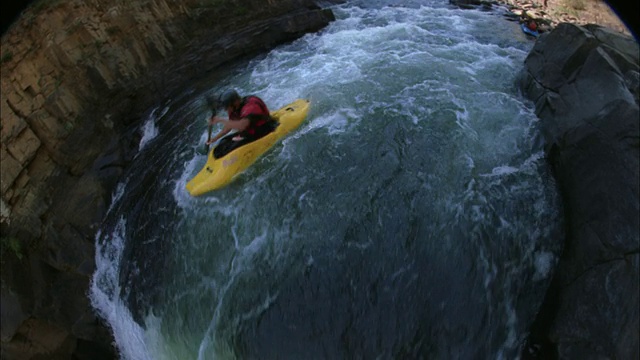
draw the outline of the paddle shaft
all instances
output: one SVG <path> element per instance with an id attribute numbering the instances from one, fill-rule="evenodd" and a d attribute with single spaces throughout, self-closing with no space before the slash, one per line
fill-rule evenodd
<path id="1" fill-rule="evenodd" d="M 208 136 L 207 140 L 205 144 L 205 152 L 208 153 L 209 149 L 209 143 L 208 143 L 211 138 L 212 131 L 212 127 L 213 127 L 210 123 L 208 126 Z"/>
<path id="2" fill-rule="evenodd" d="M 217 99 L 211 96 L 208 96 L 204 99 L 206 99 L 207 104 L 212 111 L 214 116 L 218 107 L 218 102 L 214 99 Z M 210 122 L 208 125 L 208 136 L 207 140 L 205 144 L 205 153 L 208 153 L 209 149 L 209 145 L 208 143 L 211 139 L 212 130 L 213 126 Z"/>

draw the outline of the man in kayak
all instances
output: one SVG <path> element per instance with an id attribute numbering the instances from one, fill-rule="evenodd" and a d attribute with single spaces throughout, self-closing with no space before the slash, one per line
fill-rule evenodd
<path id="1" fill-rule="evenodd" d="M 243 98 L 234 90 L 228 90 L 220 96 L 219 103 L 224 107 L 228 114 L 228 120 L 219 117 L 214 114 L 209 120 L 209 125 L 212 126 L 218 123 L 223 123 L 223 129 L 216 135 L 207 141 L 207 145 L 213 143 L 233 130 L 238 131 L 231 138 L 232 141 L 244 144 L 259 139 L 274 130 L 278 123 L 270 116 L 270 112 L 263 100 L 256 96 L 247 96 Z"/>

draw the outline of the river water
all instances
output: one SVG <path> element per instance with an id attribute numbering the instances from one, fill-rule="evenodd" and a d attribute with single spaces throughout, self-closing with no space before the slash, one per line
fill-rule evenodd
<path id="1" fill-rule="evenodd" d="M 514 23 L 503 20 L 501 11 L 459 10 L 442 1 L 419 1 L 353 1 L 333 7 L 337 20 L 321 31 L 237 65 L 222 75 L 203 80 L 172 98 L 159 99 L 141 129 L 140 151 L 113 195 L 113 201 L 97 237 L 96 269 L 90 294 L 93 305 L 112 328 L 122 359 L 350 359 L 354 358 L 511 359 L 519 356 L 527 331 L 541 303 L 561 249 L 562 221 L 560 199 L 543 155 L 534 107 L 519 94 L 514 81 L 532 44 Z M 224 189 L 194 199 L 184 188 L 207 160 L 202 153 L 208 115 L 204 97 L 230 88 L 261 96 L 273 110 L 299 98 L 310 98 L 312 106 L 306 122 Z"/>

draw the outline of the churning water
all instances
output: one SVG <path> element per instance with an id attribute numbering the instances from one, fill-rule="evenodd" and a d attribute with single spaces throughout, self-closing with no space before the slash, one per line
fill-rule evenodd
<path id="1" fill-rule="evenodd" d="M 221 79 L 211 80 L 198 90 L 192 88 L 150 110 L 138 156 L 113 195 L 113 202 L 97 238 L 97 267 L 91 292 L 92 303 L 112 328 L 123 359 L 207 359 L 478 358 L 517 358 L 529 327 L 541 303 L 560 250 L 561 216 L 559 196 L 544 160 L 532 105 L 522 98 L 513 83 L 532 44 L 515 24 L 502 20 L 501 11 L 459 10 L 441 1 L 407 1 L 399 7 L 392 1 L 354 1 L 332 8 L 338 19 L 319 33 L 309 35 L 234 68 Z M 184 186 L 207 161 L 201 151 L 206 135 L 205 119 L 210 115 L 203 97 L 231 87 L 262 97 L 273 110 L 301 97 L 311 99 L 312 107 L 305 123 L 224 189 L 193 199 Z"/>

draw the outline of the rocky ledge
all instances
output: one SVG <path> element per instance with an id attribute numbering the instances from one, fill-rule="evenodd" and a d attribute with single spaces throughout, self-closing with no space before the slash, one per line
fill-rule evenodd
<path id="1" fill-rule="evenodd" d="M 513 18 L 517 18 L 523 21 L 535 21 L 538 32 L 545 32 L 554 28 L 563 23 L 570 23 L 578 25 L 597 24 L 608 28 L 616 32 L 628 35 L 632 35 L 630 31 L 624 23 L 610 6 L 603 0 L 496 0 L 502 6 L 506 6 Z"/>
<path id="2" fill-rule="evenodd" d="M 638 359 L 639 353 L 640 177 L 639 49 L 633 38 L 621 35 L 596 25 L 579 26 L 565 23 L 539 38 L 526 59 L 520 85 L 524 93 L 534 102 L 545 140 L 545 149 L 563 199 L 566 225 L 566 236 L 564 250 L 543 306 L 534 325 L 523 358 L 600 359 Z"/>
<path id="3" fill-rule="evenodd" d="M 109 204 L 113 188 L 138 149 L 140 119 L 142 112 L 194 79 L 240 57 L 252 55 L 322 28 L 334 19 L 331 11 L 320 7 L 312 0 L 161 0 L 103 1 L 59 0 L 34 2 L 2 36 L 1 117 L 1 180 L 0 223 L 2 247 L 1 296 L 1 359 L 99 359 L 116 357 L 112 336 L 91 308 L 87 295 L 91 277 L 95 269 L 95 233 Z"/>

